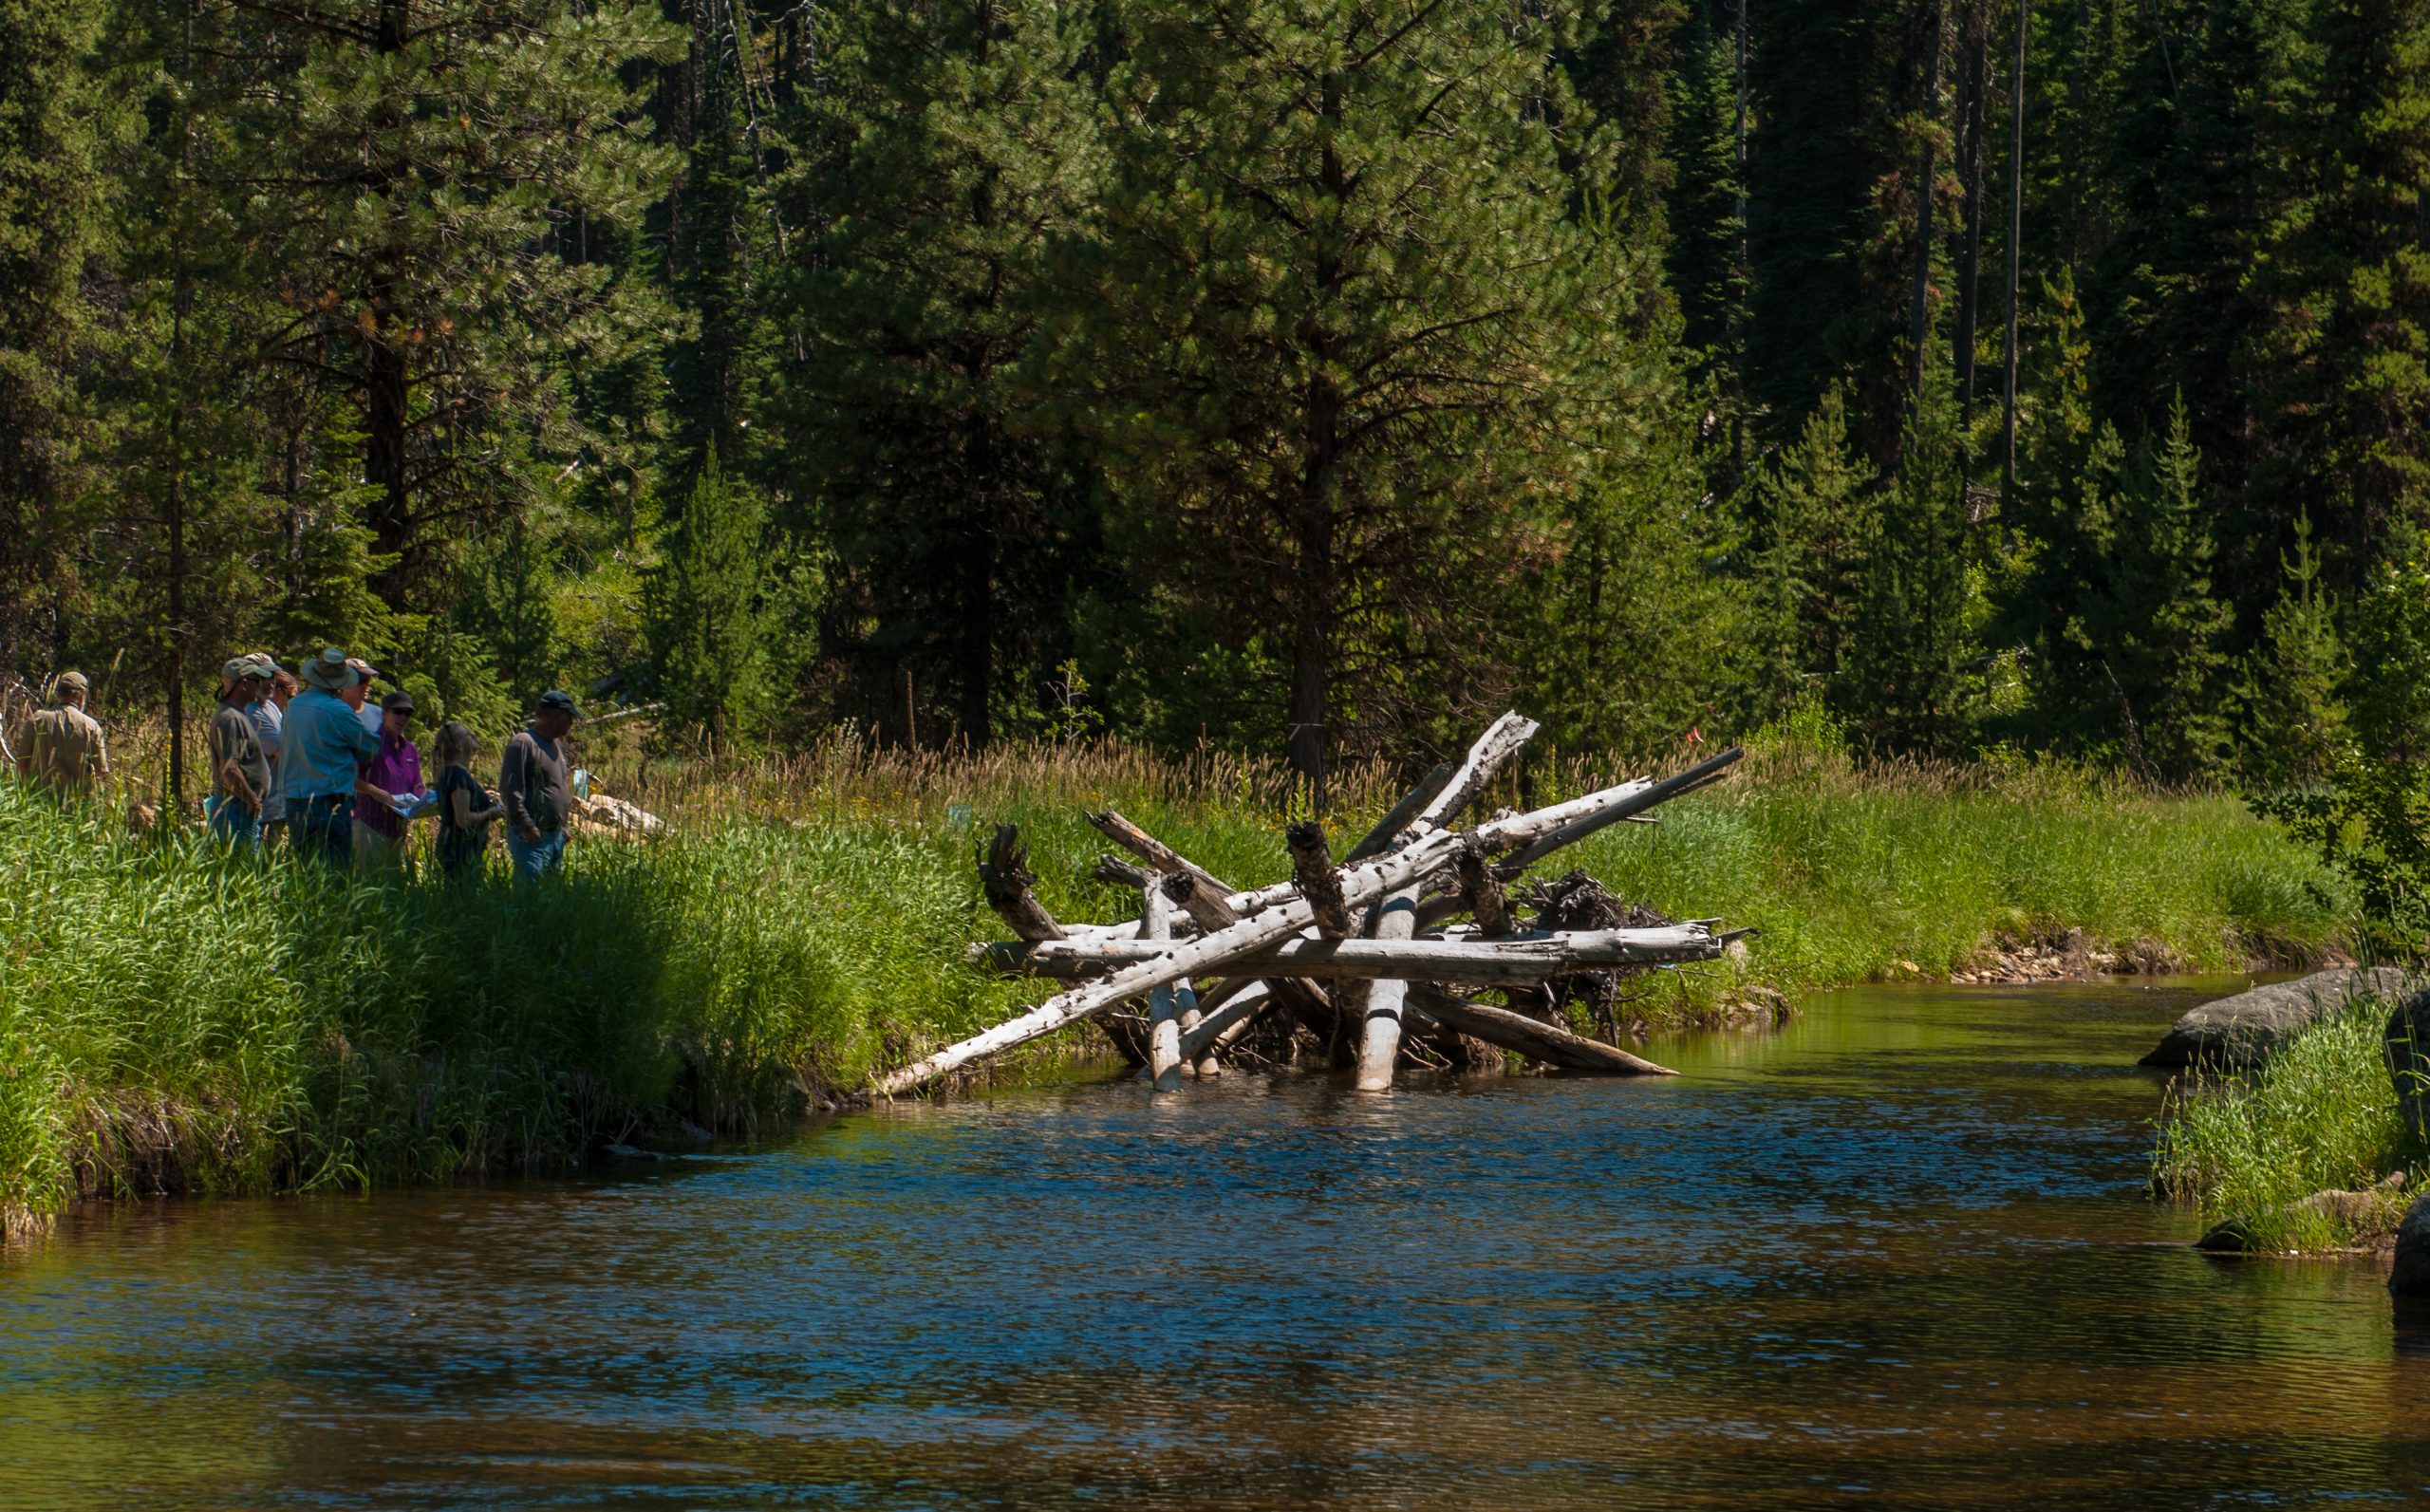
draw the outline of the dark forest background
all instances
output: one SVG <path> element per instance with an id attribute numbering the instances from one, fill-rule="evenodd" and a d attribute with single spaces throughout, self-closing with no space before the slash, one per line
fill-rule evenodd
<path id="1" fill-rule="evenodd" d="M 2331 759 L 2366 672 L 2413 653 L 2430 483 L 2430 0 L 1618 0 L 1569 9 L 1482 0 L 0 0 L 0 671 L 84 665 L 109 706 L 196 707 L 233 650 L 348 644 L 487 729 L 549 685 L 670 703 L 684 739 L 742 748 L 842 724 L 924 746 L 1095 734 L 1284 752 L 1311 777 L 1344 756 L 1429 753 L 1516 701 L 1563 745 L 1650 752 L 1818 707 L 1873 749 L 1958 756 L 2009 746 L 2114 762 L 2158 779 L 2300 779 Z"/>

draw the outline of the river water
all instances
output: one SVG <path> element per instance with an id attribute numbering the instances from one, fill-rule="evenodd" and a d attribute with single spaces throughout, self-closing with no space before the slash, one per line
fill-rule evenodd
<path id="1" fill-rule="evenodd" d="M 0 1507 L 1131 1507 L 2365 1506 L 2430 1503 L 2430 1341 L 2397 1327 L 2374 1262 L 2215 1261 L 2188 1249 L 2193 1223 L 2140 1195 L 2159 1078 L 2131 1065 L 2197 989 L 2104 986 L 1836 992 L 1781 1034 L 1683 1036 L 1652 1051 L 1689 1074 L 1666 1081 L 1467 1078 L 1361 1098 L 1325 1078 L 1237 1076 L 1166 1098 L 1102 1077 L 848 1116 L 763 1148 L 626 1167 L 604 1179 L 327 1199 L 125 1204 L 76 1215 L 52 1241 L 0 1260 Z"/>

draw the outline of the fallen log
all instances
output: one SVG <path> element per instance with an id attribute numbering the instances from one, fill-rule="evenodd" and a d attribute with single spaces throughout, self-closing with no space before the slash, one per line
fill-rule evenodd
<path id="1" fill-rule="evenodd" d="M 1237 957 L 1299 934 L 1314 922 L 1314 906 L 1302 898 L 1249 914 L 1240 924 L 1179 943 L 1162 957 L 1131 964 L 1101 980 L 1071 989 L 980 1035 L 944 1048 L 875 1079 L 872 1091 L 889 1096 L 925 1085 L 973 1060 L 1006 1050 L 1103 1011 L 1113 1003 L 1191 973 L 1227 966 Z M 1476 840 L 1493 852 L 1524 847 L 1576 820 L 1611 811 L 1621 818 L 1647 806 L 1639 800 L 1654 784 L 1632 781 L 1530 813 L 1503 815 L 1476 828 Z M 1357 906 L 1415 881 L 1447 865 L 1457 837 L 1437 831 L 1389 853 L 1343 869 L 1340 875 L 1345 906 Z"/>
<path id="2" fill-rule="evenodd" d="M 1032 893 L 1037 877 L 1027 869 L 1027 850 L 1019 844 L 1018 828 L 1011 824 L 998 824 L 992 840 L 980 851 L 977 866 L 986 901 L 1019 939 L 1030 942 L 1064 939 L 1067 933 Z"/>
<path id="3" fill-rule="evenodd" d="M 1155 1089 L 1160 1092 L 1177 1091 L 1180 1084 L 1181 1053 L 1178 993 L 1187 991 L 1186 977 L 1156 984 L 1150 992 L 1150 1068 Z M 1141 942 L 1151 946 L 1168 947 L 1170 941 L 1168 904 L 1158 885 L 1143 887 Z"/>
<path id="4" fill-rule="evenodd" d="M 1366 986 L 1355 1086 L 1361 1092 L 1389 1090 L 1402 1037 L 1402 1009 L 1409 983 L 1404 977 L 1376 978 Z M 1391 895 L 1377 905 L 1370 927 L 1374 945 L 1408 943 L 1414 930 L 1417 904 L 1416 888 L 1410 887 Z"/>
<path id="5" fill-rule="evenodd" d="M 1641 801 L 1634 805 L 1616 805 L 1608 810 L 1580 816 L 1504 858 L 1500 866 L 1513 873 L 1613 824 L 1631 818 L 1647 808 L 1717 782 L 1745 754 L 1743 748 L 1732 747 L 1675 775 L 1646 786 Z"/>
<path id="6" fill-rule="evenodd" d="M 1234 889 L 1178 853 L 1118 812 L 1110 811 L 1087 815 L 1090 824 L 1117 844 L 1133 852 L 1160 873 L 1172 876 L 1189 876 L 1217 897 L 1230 894 Z"/>
<path id="7" fill-rule="evenodd" d="M 1382 852 L 1389 848 L 1394 839 L 1449 784 L 1461 768 L 1461 761 L 1447 760 L 1438 764 L 1389 812 L 1346 853 L 1345 862 L 1355 862 Z"/>
<path id="8" fill-rule="evenodd" d="M 1564 1070 L 1612 1075 L 1673 1075 L 1677 1073 L 1622 1050 L 1513 1012 L 1463 999 L 1449 990 L 1430 983 L 1413 983 L 1409 994 L 1411 1007 L 1448 1029 Z"/>
<path id="9" fill-rule="evenodd" d="M 1219 1003 L 1214 993 L 1203 1000 L 1200 1021 L 1184 1031 L 1179 1047 L 1185 1060 L 1198 1059 L 1215 1053 L 1227 1043 L 1226 1036 L 1234 1029 L 1244 1025 L 1275 1001 L 1270 984 L 1256 979 L 1233 979 L 1224 982 L 1224 987 L 1239 986 L 1240 990 L 1224 995 Z"/>
<path id="10" fill-rule="evenodd" d="M 1224 972 L 1266 978 L 1371 980 L 1393 977 L 1497 986 L 1530 983 L 1580 971 L 1707 961 L 1718 958 L 1732 936 L 1718 936 L 1700 924 L 1666 927 L 1559 932 L 1532 931 L 1493 940 L 1469 935 L 1399 939 L 1292 939 L 1225 958 Z M 1000 942 L 975 947 L 981 959 L 1000 969 L 1043 976 L 1086 980 L 1151 963 L 1165 947 L 1144 940 L 1092 939 L 1037 943 Z"/>
<path id="11" fill-rule="evenodd" d="M 1285 835 L 1299 895 L 1311 905 L 1315 925 L 1323 937 L 1332 941 L 1345 938 L 1350 932 L 1350 917 L 1338 874 L 1330 856 L 1321 823 L 1314 820 L 1289 825 Z"/>

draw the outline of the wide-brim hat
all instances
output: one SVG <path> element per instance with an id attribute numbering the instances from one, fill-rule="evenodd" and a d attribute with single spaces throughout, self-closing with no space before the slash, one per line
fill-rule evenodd
<path id="1" fill-rule="evenodd" d="M 356 674 L 345 652 L 340 647 L 325 647 L 318 655 L 303 665 L 300 676 L 303 682 L 312 687 L 331 692 L 338 692 L 352 687 L 356 681 Z"/>

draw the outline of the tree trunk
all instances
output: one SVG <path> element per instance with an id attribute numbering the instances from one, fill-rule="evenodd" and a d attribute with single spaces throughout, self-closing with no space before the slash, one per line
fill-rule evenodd
<path id="1" fill-rule="evenodd" d="M 1400 978 L 1378 978 L 1366 985 L 1361 1024 L 1362 1034 L 1355 1085 L 1360 1092 L 1389 1091 L 1402 1038 L 1402 1012 L 1410 982 Z M 1413 887 L 1392 895 L 1377 905 L 1370 932 L 1375 943 L 1407 942 L 1414 932 L 1418 892 Z"/>
<path id="2" fill-rule="evenodd" d="M 1961 177 L 1962 220 L 1953 353 L 1962 437 L 1970 430 L 1973 399 L 1979 301 L 1979 265 L 1982 234 L 1985 144 L 1988 123 L 1990 15 L 1987 0 L 1966 0 L 1960 37 L 1958 169 Z"/>
<path id="3" fill-rule="evenodd" d="M 1918 152 L 1916 175 L 1916 243 L 1911 308 L 1911 347 L 1908 377 L 1911 396 L 1920 403 L 1926 366 L 1926 344 L 1929 331 L 1930 278 L 1934 224 L 1935 159 L 1932 130 L 1936 121 L 1943 14 L 1941 0 L 1925 0 L 1926 32 L 1922 61 L 1922 86 L 1919 107 L 1924 122 L 1923 143 Z"/>
<path id="4" fill-rule="evenodd" d="M 1334 376 L 1341 341 L 1329 323 L 1329 304 L 1346 276 L 1335 230 L 1349 192 L 1345 168 L 1329 139 L 1319 158 L 1319 183 L 1332 209 L 1318 212 L 1314 227 L 1316 308 L 1300 329 L 1311 361 L 1303 405 L 1303 457 L 1297 509 L 1298 563 L 1294 588 L 1295 630 L 1287 749 L 1289 763 L 1305 788 L 1316 813 L 1326 809 L 1327 711 L 1336 584 L 1336 499 L 1341 447 L 1342 397 Z M 1329 123 L 1338 125 L 1343 108 L 1339 81 L 1328 75 L 1321 83 L 1319 110 Z"/>
<path id="5" fill-rule="evenodd" d="M 2011 147 L 2009 165 L 2009 220 L 2007 252 L 2008 256 L 2003 428 L 2003 508 L 2012 505 L 2017 480 L 2018 324 L 2023 188 L 2022 153 L 2027 82 L 2026 75 L 2030 0 L 2018 0 L 2016 45 L 2011 84 Z"/>
<path id="6" fill-rule="evenodd" d="M 373 589 L 392 610 L 404 608 L 413 544 L 407 461 L 411 384 L 402 315 L 396 308 L 393 282 L 383 277 L 374 283 L 366 314 L 372 323 L 364 334 L 364 483 L 377 492 L 368 503 L 374 551 L 395 559 L 374 575 Z M 375 24 L 374 49 L 383 57 L 401 51 L 405 44 L 407 22 L 405 0 L 382 0 Z M 370 186 L 383 196 L 400 193 L 409 177 L 406 164 L 393 162 L 368 176 Z M 402 132 L 405 116 L 396 101 L 387 101 L 378 121 L 383 134 Z M 392 204 L 387 219 L 390 236 L 402 236 L 402 217 Z M 393 243 L 377 254 L 396 258 L 402 254 Z"/>

